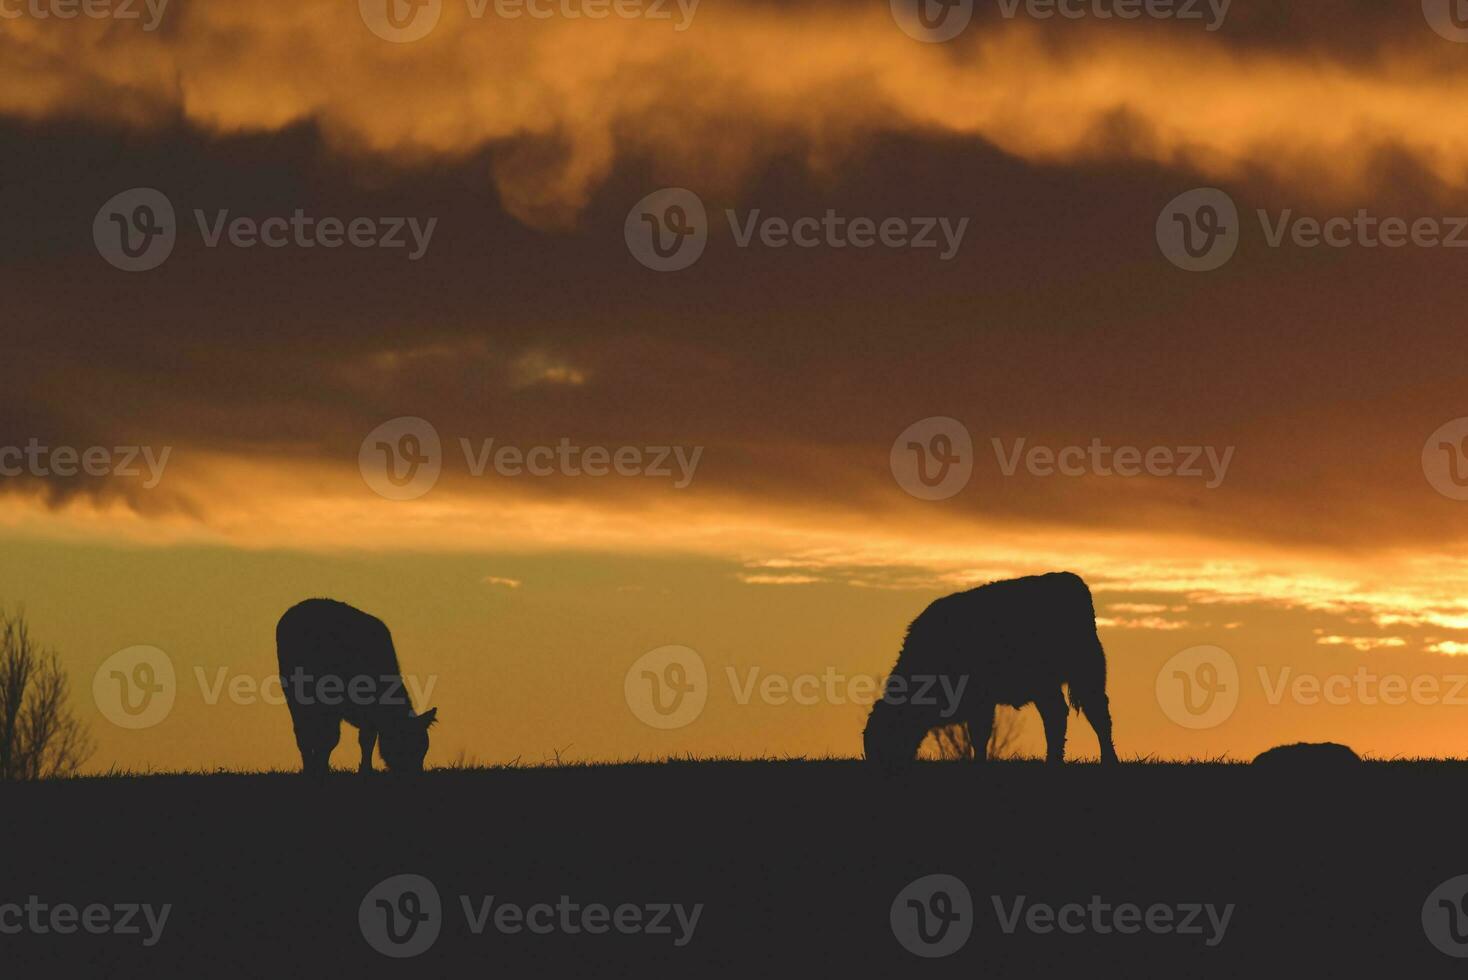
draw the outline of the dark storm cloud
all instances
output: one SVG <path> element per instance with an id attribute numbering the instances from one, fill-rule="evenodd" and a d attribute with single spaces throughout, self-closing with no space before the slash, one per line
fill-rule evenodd
<path id="1" fill-rule="evenodd" d="M 983 4 L 973 36 L 938 53 L 897 34 L 883 11 L 852 18 L 858 42 L 894 36 L 834 72 L 814 62 L 750 66 L 752 52 L 836 7 L 751 6 L 704 11 L 698 51 L 724 60 L 689 69 L 698 81 L 725 73 L 725 84 L 672 96 L 621 70 L 602 104 L 552 73 L 583 50 L 544 47 L 507 74 L 498 40 L 443 37 L 421 57 L 452 62 L 372 79 L 385 58 L 413 58 L 360 33 L 330 41 L 341 61 L 313 63 L 312 22 L 219 15 L 209 4 L 188 7 L 157 39 L 108 38 L 90 73 L 59 57 L 74 43 L 50 30 L 3 38 L 32 85 L 1 98 L 7 382 L 0 388 L 0 444 L 169 445 L 253 462 L 321 461 L 352 468 L 362 437 L 384 418 L 430 418 L 448 439 L 708 446 L 701 489 L 747 500 L 863 512 L 914 506 L 886 468 L 891 441 L 912 421 L 947 414 L 974 432 L 980 463 L 970 493 L 941 506 L 945 517 L 1359 545 L 1438 539 L 1463 527 L 1459 509 L 1433 492 L 1419 466 L 1422 443 L 1440 423 L 1463 414 L 1455 350 L 1460 252 L 1424 249 L 1269 249 L 1253 209 L 1409 216 L 1464 213 L 1468 202 L 1450 178 L 1462 148 L 1414 114 L 1396 132 L 1350 141 L 1350 159 L 1331 158 L 1335 135 L 1315 117 L 1281 120 L 1281 132 L 1193 129 L 1167 93 L 1120 87 L 1063 115 L 1064 93 L 1034 92 L 1036 119 L 943 88 L 954 81 L 997 86 L 1010 65 L 1096 83 L 1086 58 L 1114 43 L 1156 62 L 1136 69 L 1160 79 L 1198 50 L 1229 56 L 1200 66 L 1222 99 L 1298 112 L 1315 84 L 1357 85 L 1383 106 L 1416 106 L 1403 86 L 1457 49 L 1425 29 L 1418 11 L 1349 2 L 1279 10 L 1238 2 L 1216 38 L 1177 25 L 1049 24 L 1020 43 L 982 48 L 1011 28 Z M 990 443 L 1236 447 L 1224 485 L 1209 491 L 1199 481 L 1002 476 Z M 940 216 L 969 223 L 956 256 L 943 262 L 934 250 L 737 247 L 723 209 L 785 218 Z M 193 211 L 263 219 L 301 211 L 312 217 L 437 219 L 431 246 L 418 262 L 400 250 L 206 247 Z M 1247 224 L 1239 255 L 1225 269 L 1185 274 L 1166 262 L 1152 236 L 1158 210 L 1175 194 L 1219 182 L 1235 196 Z M 668 183 L 699 193 L 714 221 L 706 254 L 689 270 L 659 275 L 638 265 L 621 238 L 632 202 Z M 164 191 L 178 211 L 181 237 L 159 269 L 128 275 L 96 254 L 91 223 L 102 202 L 143 185 Z M 120 492 L 141 509 L 209 508 L 186 490 L 150 495 L 110 480 L 50 480 L 59 501 L 67 494 Z M 550 481 L 535 489 L 550 496 L 630 493 L 626 487 Z M 1397 76 L 1380 64 L 1390 51 L 1409 50 L 1420 60 Z M 1181 76 L 1177 99 L 1214 89 Z M 659 58 L 677 58 L 672 38 L 649 42 Z M 1439 76 L 1448 99 L 1464 75 Z M 545 109 L 543 127 L 513 106 Z"/>

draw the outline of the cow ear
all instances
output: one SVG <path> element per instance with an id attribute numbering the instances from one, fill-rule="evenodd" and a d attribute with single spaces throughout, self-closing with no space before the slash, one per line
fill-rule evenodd
<path id="1" fill-rule="evenodd" d="M 436 714 L 437 710 L 435 706 L 417 717 L 417 719 L 425 730 L 429 727 L 436 723 Z"/>

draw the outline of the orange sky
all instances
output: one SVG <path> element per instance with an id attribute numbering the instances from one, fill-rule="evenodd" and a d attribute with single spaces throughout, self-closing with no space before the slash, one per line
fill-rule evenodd
<path id="1" fill-rule="evenodd" d="M 9 216 L 0 246 L 10 380 L 0 392 L 0 445 L 169 447 L 161 478 L 0 475 L 0 601 L 26 604 L 38 634 L 61 649 L 100 747 L 91 766 L 292 766 L 284 707 L 211 701 L 198 676 L 268 677 L 274 619 L 300 597 L 331 594 L 380 615 L 395 631 L 406 670 L 435 678 L 435 760 L 534 761 L 568 745 L 571 758 L 714 754 L 857 753 L 862 713 L 848 682 L 890 668 L 904 625 L 938 594 L 1001 577 L 1065 567 L 1092 582 L 1111 659 L 1118 747 L 1124 756 L 1248 755 L 1282 740 L 1331 737 L 1376 754 L 1464 754 L 1452 687 L 1468 667 L 1468 504 L 1435 488 L 1435 430 L 1468 413 L 1458 368 L 1461 256 L 1451 248 L 1272 248 L 1257 213 L 1444 219 L 1468 214 L 1468 131 L 1454 121 L 1468 91 L 1468 50 L 1430 30 L 1417 6 L 1322 3 L 1303 13 L 1236 9 L 1219 32 L 1179 23 L 1007 20 L 987 10 L 954 42 L 923 45 L 898 30 L 886 4 L 701 2 L 691 21 L 473 18 L 455 2 L 422 40 L 396 45 L 372 35 L 353 4 L 315 0 L 268 12 L 215 0 L 166 9 L 156 31 L 114 21 L 0 20 L 0 201 Z M 422 217 L 436 226 L 421 262 L 385 250 L 208 248 L 192 212 Z M 723 214 L 944 217 L 968 229 L 951 261 L 921 250 L 739 247 Z M 472 446 L 675 447 L 699 455 L 685 487 L 658 476 L 474 476 Z M 1024 446 L 1203 447 L 1232 452 L 1222 477 L 1004 474 L 1003 453 Z M 1226 189 L 1242 216 L 1238 256 L 1217 272 L 1185 273 L 1162 258 L 1153 231 L 1165 203 L 1199 185 Z M 689 270 L 657 274 L 632 260 L 622 230 L 632 203 L 666 185 L 694 189 L 710 213 L 708 250 Z M 99 259 L 91 235 L 97 208 L 129 187 L 157 187 L 179 213 L 179 243 L 162 268 L 129 275 Z M 676 731 L 647 727 L 625 703 L 623 676 L 642 654 L 672 644 L 697 650 L 712 678 L 704 713 Z M 109 655 L 141 644 L 163 650 L 179 672 L 175 708 L 153 728 L 119 729 L 91 702 L 92 675 Z M 899 433 L 933 416 L 958 419 L 973 437 L 972 480 L 952 498 L 927 502 L 904 491 L 889 462 Z M 365 483 L 358 456 L 375 427 L 401 416 L 428 419 L 442 440 L 442 475 L 424 496 L 387 500 Z M 1239 670 L 1236 709 L 1210 728 L 1177 724 L 1163 702 L 1173 656 L 1201 645 L 1223 648 Z M 825 679 L 816 704 L 739 703 L 749 672 Z M 1380 677 L 1419 684 L 1406 704 L 1382 703 Z M 1312 677 L 1342 696 L 1312 704 Z M 1082 723 L 1075 750 L 1095 750 Z"/>

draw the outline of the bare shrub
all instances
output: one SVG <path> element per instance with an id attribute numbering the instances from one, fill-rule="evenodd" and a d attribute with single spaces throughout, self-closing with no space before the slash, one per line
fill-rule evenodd
<path id="1" fill-rule="evenodd" d="M 39 647 L 32 639 L 22 610 L 13 614 L 0 609 L 0 780 L 34 780 L 75 775 L 94 749 L 87 727 L 74 716 L 70 707 L 70 681 L 55 650 Z"/>
<path id="2" fill-rule="evenodd" d="M 1024 719 L 1019 710 L 1002 705 L 996 710 L 994 725 L 986 747 L 986 759 L 1000 759 L 1014 756 L 1024 732 Z M 971 733 L 967 723 L 959 723 L 934 730 L 932 734 L 935 753 L 939 759 L 957 761 L 975 759 L 975 753 Z"/>

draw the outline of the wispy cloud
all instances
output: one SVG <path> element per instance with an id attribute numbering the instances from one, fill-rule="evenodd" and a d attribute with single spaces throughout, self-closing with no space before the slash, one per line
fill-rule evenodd
<path id="1" fill-rule="evenodd" d="M 1107 604 L 1107 608 L 1112 611 L 1118 612 L 1140 614 L 1152 614 L 1170 611 L 1177 612 L 1186 611 L 1187 605 L 1171 605 L 1152 603 L 1112 602 Z"/>
<path id="2" fill-rule="evenodd" d="M 737 576 L 742 583 L 753 585 L 802 585 L 819 583 L 827 580 L 817 576 L 791 574 L 787 575 L 765 574 L 752 574 L 742 573 Z"/>
<path id="3" fill-rule="evenodd" d="M 1192 625 L 1184 621 L 1170 620 L 1155 616 L 1146 616 L 1128 619 L 1105 617 L 1097 617 L 1098 626 L 1110 628 L 1167 631 L 1182 630 Z"/>
<path id="4" fill-rule="evenodd" d="M 543 351 L 535 350 L 521 355 L 514 363 L 511 387 L 517 389 L 540 384 L 577 387 L 584 384 L 588 378 L 586 372 Z"/>
<path id="5" fill-rule="evenodd" d="M 1315 642 L 1319 645 L 1330 646 L 1347 646 L 1360 652 L 1368 652 L 1374 650 L 1388 648 L 1401 648 L 1407 645 L 1406 640 L 1398 636 L 1375 637 L 1334 635 L 1318 635 Z"/>

